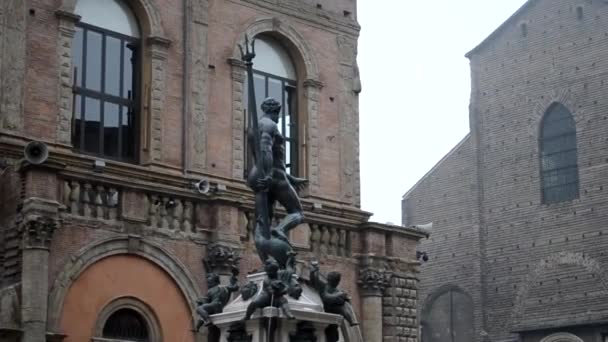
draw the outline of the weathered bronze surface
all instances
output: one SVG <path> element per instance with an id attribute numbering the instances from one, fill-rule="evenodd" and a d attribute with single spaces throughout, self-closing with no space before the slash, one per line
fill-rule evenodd
<path id="1" fill-rule="evenodd" d="M 245 52 L 241 47 L 242 58 L 247 68 L 249 99 L 248 111 L 249 115 L 248 139 L 253 162 L 247 180 L 248 185 L 255 192 L 255 246 L 263 263 L 271 256 L 277 261 L 281 269 L 286 269 L 288 260 L 293 255 L 293 249 L 288 237 L 289 231 L 304 222 L 303 210 L 296 189 L 301 189 L 307 184 L 307 180 L 295 177 L 287 173 L 285 163 L 285 139 L 282 135 L 277 124 L 282 106 L 274 98 L 268 98 L 260 105 L 263 112 L 262 118 L 257 118 L 257 110 L 253 80 L 253 60 L 255 56 L 255 46 L 253 41 L 250 47 L 247 39 Z M 278 225 L 272 228 L 274 202 L 279 202 L 284 208 L 287 214 Z"/>
<path id="2" fill-rule="evenodd" d="M 347 293 L 338 288 L 338 286 L 341 280 L 341 273 L 333 271 L 328 273 L 325 280 L 321 277 L 319 270 L 318 262 L 314 261 L 311 264 L 310 279 L 313 286 L 319 293 L 320 296 L 323 303 L 325 312 L 336 314 L 343 316 L 350 325 L 353 326 L 360 324 L 355 320 L 350 300 L 350 298 Z"/>
<path id="3" fill-rule="evenodd" d="M 197 301 L 197 307 L 196 311 L 199 316 L 196 328 L 197 332 L 202 325 L 211 325 L 210 315 L 220 313 L 229 301 L 232 292 L 238 291 L 239 287 L 238 282 L 238 268 L 234 268 L 232 277 L 231 277 L 229 286 L 224 286 L 220 285 L 220 278 L 218 274 L 211 272 L 207 274 L 207 288 L 208 286 L 207 296 L 202 298 Z"/>
<path id="4" fill-rule="evenodd" d="M 279 264 L 272 258 L 268 258 L 265 262 L 265 267 L 266 277 L 263 282 L 262 290 L 258 296 L 248 305 L 244 321 L 249 320 L 256 309 L 262 309 L 270 306 L 280 308 L 288 319 L 295 319 L 289 308 L 287 298 L 284 297 L 288 292 L 289 289 L 287 284 L 279 277 Z"/>

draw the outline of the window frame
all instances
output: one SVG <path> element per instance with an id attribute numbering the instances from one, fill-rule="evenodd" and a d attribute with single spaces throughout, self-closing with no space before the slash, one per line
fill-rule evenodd
<path id="1" fill-rule="evenodd" d="M 143 60 L 143 43 L 141 37 L 134 37 L 82 22 L 76 22 L 75 29 L 82 29 L 82 50 L 80 63 L 82 79 L 78 80 L 78 71 L 76 65 L 72 65 L 73 78 L 72 93 L 72 145 L 75 152 L 100 158 L 129 163 L 140 163 L 140 139 L 141 111 L 140 107 L 141 79 Z M 87 45 L 87 34 L 90 30 L 101 35 L 100 78 L 100 87 L 98 91 L 86 87 Z M 106 53 L 108 36 L 120 40 L 121 44 L 120 55 L 119 88 L 119 95 L 108 94 L 105 89 L 106 75 Z M 99 126 L 97 134 L 99 135 L 98 152 L 86 151 L 85 146 L 85 129 L 86 121 L 82 115 L 85 107 L 85 102 L 87 98 L 99 101 Z M 104 150 L 104 118 L 106 103 L 117 105 L 119 109 L 118 124 L 118 137 L 117 156 L 107 155 Z M 135 60 L 132 64 L 132 99 L 123 97 L 125 76 L 124 69 L 124 63 L 126 44 L 134 45 Z M 131 108 L 132 124 L 133 135 L 130 139 L 132 156 L 124 157 L 123 124 L 123 107 Z M 76 117 L 77 108 L 80 108 L 80 136 L 77 143 Z M 72 52 L 72 62 L 75 56 Z"/>
<path id="2" fill-rule="evenodd" d="M 578 165 L 578 143 L 576 125 L 573 114 L 567 107 L 560 103 L 553 103 L 545 112 L 539 126 L 538 144 L 539 148 L 539 159 L 540 191 L 541 203 L 545 205 L 550 205 L 573 201 L 580 198 L 580 177 Z M 573 123 L 572 129 L 560 134 L 547 137 L 545 137 L 545 128 L 548 123 L 547 119 L 557 110 L 562 110 L 569 115 L 568 121 L 564 124 Z M 575 164 L 561 165 L 557 167 L 545 168 L 545 157 L 564 155 L 568 153 L 574 153 Z M 573 137 L 573 145 L 546 153 L 545 152 L 546 146 L 548 142 L 555 141 L 566 137 Z M 563 176 L 568 176 L 569 172 L 573 172 L 575 176 L 573 180 L 564 183 L 548 185 L 546 183 L 546 178 L 552 176 L 558 177 Z M 548 196 L 547 192 L 551 191 L 557 189 L 561 189 L 562 193 L 558 195 Z M 571 190 L 567 197 L 563 195 L 565 189 Z"/>
<path id="3" fill-rule="evenodd" d="M 91 340 L 95 342 L 103 342 L 126 341 L 103 337 L 103 330 L 108 319 L 116 312 L 123 309 L 129 309 L 138 313 L 146 324 L 148 329 L 148 342 L 161 342 L 163 339 L 160 323 L 153 310 L 146 304 L 137 298 L 129 296 L 124 297 L 120 297 L 110 302 L 99 312 L 95 325 L 94 335 Z"/>
<path id="4" fill-rule="evenodd" d="M 298 111 L 299 105 L 299 93 L 298 80 L 295 80 L 279 76 L 259 70 L 253 69 L 254 78 L 256 75 L 264 77 L 264 96 L 261 97 L 265 99 L 269 89 L 269 79 L 273 79 L 281 82 L 282 94 L 281 99 L 276 99 L 282 105 L 279 121 L 281 125 L 279 129 L 285 141 L 285 145 L 289 144 L 290 150 L 289 152 L 290 160 L 287 160 L 287 149 L 286 151 L 285 162 L 286 172 L 295 177 L 300 176 L 300 155 L 299 146 L 300 148 L 299 119 Z M 253 162 L 249 152 L 250 147 L 248 143 L 247 134 L 248 125 L 245 126 L 245 146 L 246 164 L 244 170 L 244 178 L 247 178 L 249 170 Z M 248 96 L 250 95 L 247 88 L 246 94 L 243 98 L 245 108 L 244 112 L 247 123 L 249 121 L 248 110 Z M 288 86 L 293 89 L 292 98 L 294 103 L 290 105 L 285 93 Z M 290 123 L 286 123 L 286 110 L 289 108 Z M 287 126 L 289 126 L 289 138 L 285 134 Z M 258 112 L 262 103 L 256 103 Z"/>

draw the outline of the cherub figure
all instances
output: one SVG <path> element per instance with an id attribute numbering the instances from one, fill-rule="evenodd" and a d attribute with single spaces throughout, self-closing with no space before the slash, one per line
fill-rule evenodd
<path id="1" fill-rule="evenodd" d="M 233 268 L 229 286 L 222 286 L 220 283 L 220 278 L 217 273 L 209 272 L 207 275 L 207 288 L 208 286 L 207 296 L 197 300 L 197 307 L 196 311 L 199 317 L 195 331 L 199 331 L 200 327 L 204 325 L 207 326 L 211 324 L 210 315 L 221 313 L 229 300 L 232 292 L 238 291 L 239 287 L 237 277 L 239 273 L 238 268 Z"/>
<path id="2" fill-rule="evenodd" d="M 326 312 L 343 316 L 351 326 L 355 326 L 359 324 L 354 317 L 352 308 L 350 302 L 350 298 L 347 293 L 338 288 L 338 286 L 341 280 L 341 273 L 332 271 L 328 273 L 325 280 L 321 279 L 318 262 L 314 261 L 311 264 L 310 279 L 313 287 L 318 291 L 324 306 L 325 313 Z"/>
<path id="3" fill-rule="evenodd" d="M 264 268 L 266 273 L 266 277 L 263 282 L 262 292 L 248 305 L 244 321 L 249 320 L 256 309 L 262 309 L 269 306 L 280 308 L 288 319 L 295 319 L 289 308 L 287 299 L 285 296 L 288 290 L 288 285 L 283 282 L 279 277 L 279 265 L 276 260 L 272 258 L 268 258 L 265 262 Z"/>

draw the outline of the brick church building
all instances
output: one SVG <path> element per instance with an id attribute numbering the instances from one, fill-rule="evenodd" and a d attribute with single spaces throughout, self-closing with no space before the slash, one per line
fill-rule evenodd
<path id="1" fill-rule="evenodd" d="M 420 249 L 428 254 L 429 261 L 421 266 L 419 305 L 423 342 L 519 341 L 528 342 L 607 342 L 608 338 L 608 60 L 608 3 L 604 1 L 578 0 L 530 0 L 478 46 L 467 54 L 471 68 L 470 133 L 411 189 L 402 198 L 403 225 L 434 223 L 430 237 L 422 241 Z"/>
<path id="2" fill-rule="evenodd" d="M 254 81 L 258 102 L 270 95 L 283 104 L 279 126 L 287 141 L 286 156 L 289 172 L 310 181 L 302 199 L 307 222 L 292 232 L 301 269 L 311 260 L 319 259 L 322 272 L 337 270 L 342 273 L 342 286 L 350 295 L 364 341 L 418 342 L 416 244 L 426 234 L 419 230 L 369 222 L 371 214 L 360 209 L 358 98 L 361 88 L 356 60 L 359 27 L 355 0 L 4 0 L 0 2 L 0 341 L 42 342 L 125 341 L 208 341 L 205 332 L 195 333 L 195 301 L 206 293 L 204 258 L 226 281 L 232 266 L 239 267 L 241 280 L 251 271 L 262 269 L 252 242 L 253 195 L 244 182 L 248 163 L 246 138 L 246 75 L 238 47 L 248 36 L 257 38 Z M 49 150 L 48 158 L 41 164 L 24 161 L 24 147 L 33 140 L 44 143 L 37 151 Z M 192 185 L 202 179 L 210 185 L 201 194 Z"/>

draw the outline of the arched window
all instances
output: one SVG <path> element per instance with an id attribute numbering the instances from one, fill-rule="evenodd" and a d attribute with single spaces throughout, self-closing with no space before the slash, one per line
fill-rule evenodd
<path id="1" fill-rule="evenodd" d="M 471 297 L 469 295 L 455 287 L 450 286 L 446 289 L 440 290 L 435 294 L 431 296 L 431 299 L 423 309 L 421 325 L 422 329 L 422 342 L 467 342 L 474 341 L 474 327 L 473 304 Z"/>
<path id="2" fill-rule="evenodd" d="M 542 201 L 547 204 L 571 200 L 579 197 L 579 181 L 577 161 L 577 150 L 576 129 L 574 120 L 569 110 L 561 104 L 554 104 L 549 108 L 542 121 L 540 137 L 541 178 L 542 182 Z"/>
<path id="3" fill-rule="evenodd" d="M 76 30 L 72 46 L 72 60 L 74 71 L 74 105 L 72 142 L 76 150 L 106 158 L 128 161 L 135 161 L 137 157 L 138 92 L 137 83 L 140 66 L 140 32 L 138 22 L 128 5 L 123 0 L 77 0 L 75 14 L 81 16 L 80 22 L 76 24 Z"/>
<path id="4" fill-rule="evenodd" d="M 256 56 L 254 60 L 254 82 L 256 101 L 258 108 L 258 116 L 263 115 L 260 106 L 266 97 L 273 97 L 282 104 L 282 110 L 278 124 L 280 132 L 286 139 L 285 146 L 286 156 L 286 171 L 296 176 L 298 172 L 298 138 L 297 115 L 297 76 L 294 64 L 289 54 L 277 40 L 266 35 L 255 36 L 255 48 Z M 246 94 L 244 103 L 248 104 Z"/>
<path id="5" fill-rule="evenodd" d="M 106 321 L 103 327 L 102 337 L 105 338 L 126 341 L 130 341 L 145 342 L 150 341 L 149 336 L 148 327 L 144 318 L 139 313 L 134 310 L 124 308 L 126 309 L 120 309 L 111 314 L 111 315 Z"/>

